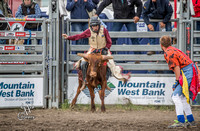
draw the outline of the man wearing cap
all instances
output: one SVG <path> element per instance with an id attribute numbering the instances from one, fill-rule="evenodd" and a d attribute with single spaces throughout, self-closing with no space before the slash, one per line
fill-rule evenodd
<path id="1" fill-rule="evenodd" d="M 16 18 L 40 18 L 41 16 L 41 11 L 39 5 L 36 3 L 32 1 L 34 0 L 22 0 L 23 3 L 19 6 L 17 11 L 15 15 Z M 40 25 L 42 24 L 36 23 L 27 23 L 25 26 L 25 31 L 29 30 L 34 31 L 41 31 L 41 27 Z M 31 44 L 31 40 L 25 40 L 25 43 L 23 44 Z M 38 40 L 38 43 L 41 44 L 41 40 Z"/>
<path id="2" fill-rule="evenodd" d="M 34 0 L 22 0 L 23 2 L 18 8 L 18 9 L 15 15 L 16 18 L 40 18 L 41 16 L 41 11 L 39 5 L 36 3 L 32 1 Z M 30 23 L 26 24 L 25 28 L 30 29 L 34 29 L 38 27 L 38 24 L 33 24 Z"/>
<path id="3" fill-rule="evenodd" d="M 89 38 L 89 42 L 90 48 L 87 53 L 88 54 L 94 52 L 99 52 L 103 55 L 111 55 L 110 50 L 109 50 L 112 44 L 110 36 L 107 29 L 102 25 L 100 25 L 101 23 L 98 17 L 94 16 L 95 17 L 91 17 L 90 22 L 90 27 L 86 30 L 83 33 L 72 36 L 68 36 L 67 34 L 63 34 L 63 36 L 65 39 L 72 40 L 77 40 L 85 38 Z M 122 69 L 118 66 L 116 66 L 113 60 L 114 59 L 110 59 L 108 63 L 107 64 L 111 71 L 114 76 L 118 79 L 123 81 L 127 81 L 130 77 L 130 75 L 128 74 L 125 75 L 121 73 Z M 76 67 L 79 67 L 81 61 L 81 68 L 86 63 L 83 58 L 77 62 Z M 83 80 L 85 80 L 86 74 L 86 72 L 83 72 Z"/>

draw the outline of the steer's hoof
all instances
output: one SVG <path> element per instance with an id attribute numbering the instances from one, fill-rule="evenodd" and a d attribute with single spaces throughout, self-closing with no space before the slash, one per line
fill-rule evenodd
<path id="1" fill-rule="evenodd" d="M 105 113 L 104 112 L 106 111 L 105 107 L 101 107 L 101 112 Z"/>
<path id="2" fill-rule="evenodd" d="M 74 109 L 74 104 L 70 104 L 70 108 L 73 109 Z"/>

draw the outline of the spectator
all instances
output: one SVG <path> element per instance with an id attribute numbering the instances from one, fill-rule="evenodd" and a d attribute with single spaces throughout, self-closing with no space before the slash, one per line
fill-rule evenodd
<path id="1" fill-rule="evenodd" d="M 120 31 L 123 26 L 124 25 L 125 25 L 128 31 L 137 31 L 136 24 L 139 20 L 141 15 L 142 9 L 142 4 L 141 0 L 103 0 L 103 1 L 98 8 L 96 14 L 98 17 L 103 10 L 103 9 L 112 3 L 113 8 L 114 12 L 114 19 L 132 19 L 135 21 L 133 22 L 114 22 L 113 24 L 112 31 Z M 135 44 L 139 44 L 139 42 L 137 38 L 131 38 L 132 44 L 137 45 Z M 112 44 L 116 44 L 116 38 L 113 38 L 112 40 Z M 137 8 L 137 12 L 135 12 L 135 5 Z"/>
<path id="2" fill-rule="evenodd" d="M 166 29 L 166 31 L 172 31 L 171 22 L 169 22 L 171 18 L 173 11 L 171 4 L 170 4 L 169 0 L 146 0 L 148 1 L 144 4 L 143 11 L 143 17 L 144 21 L 147 25 L 148 27 L 148 31 L 158 31 L 157 28 L 159 22 L 150 22 L 149 19 L 163 19 L 162 23 L 161 21 L 160 23 L 160 27 Z M 149 38 L 149 42 L 151 45 L 155 45 L 156 43 L 156 38 Z M 151 51 L 146 53 L 149 55 L 155 54 L 155 51 Z"/>
<path id="3" fill-rule="evenodd" d="M 88 11 L 89 12 L 90 12 L 94 9 L 94 5 L 92 1 L 93 0 L 67 0 L 67 4 L 66 9 L 71 12 L 71 19 L 89 19 Z M 72 31 L 86 31 L 84 30 L 88 29 L 88 23 L 86 22 L 72 22 Z M 77 45 L 81 45 L 88 44 L 88 39 L 82 39 L 84 40 L 80 40 L 76 42 Z"/>
<path id="4" fill-rule="evenodd" d="M 12 12 L 9 6 L 8 5 L 7 0 L 0 0 L 0 10 L 5 17 L 12 17 Z"/>
<path id="5" fill-rule="evenodd" d="M 172 70 L 175 74 L 176 80 L 172 87 L 173 91 L 172 95 L 172 99 L 175 104 L 176 112 L 178 121 L 177 121 L 172 125 L 167 128 L 186 128 L 187 126 L 196 127 L 196 123 L 195 123 L 191 109 L 189 102 L 190 97 L 194 101 L 198 93 L 198 89 L 199 83 L 197 83 L 198 79 L 197 70 L 196 66 L 190 58 L 180 50 L 176 48 L 171 46 L 171 37 L 167 36 L 164 36 L 160 38 L 160 45 L 162 49 L 164 52 L 164 56 L 168 65 L 170 70 Z M 188 122 L 186 122 L 184 117 L 184 113 L 186 114 Z"/>
<path id="6" fill-rule="evenodd" d="M 12 17 L 12 12 L 8 5 L 7 1 L 5 0 L 0 0 L 0 17 Z M 6 23 L 0 23 L 0 30 L 7 30 L 8 24 Z M 0 44 L 4 44 L 8 43 L 8 41 L 7 43 L 5 39 L 0 39 Z"/>
<path id="7" fill-rule="evenodd" d="M 99 0 L 92 0 L 92 1 L 94 5 L 94 9 L 97 10 L 97 6 L 99 2 Z"/>
<path id="8" fill-rule="evenodd" d="M 98 52 L 102 54 L 103 55 L 111 55 L 110 50 L 109 50 L 112 44 L 110 36 L 107 29 L 102 25 L 100 25 L 101 23 L 97 16 L 96 18 L 95 16 L 90 19 L 90 28 L 89 28 L 83 32 L 83 33 L 72 36 L 67 36 L 69 35 L 63 34 L 63 36 L 64 38 L 70 40 L 77 40 L 85 38 L 89 38 L 89 42 L 90 48 L 87 53 L 88 54 L 94 52 Z M 107 64 L 114 76 L 119 80 L 126 81 L 130 78 L 130 74 L 123 74 L 121 73 L 122 69 L 118 66 L 116 66 L 112 58 L 111 60 L 109 60 L 108 64 Z M 76 63 L 77 69 L 79 66 L 81 61 L 81 68 L 83 72 L 83 80 L 85 80 L 86 76 L 86 68 L 84 72 L 83 66 L 84 68 L 86 64 L 86 63 L 84 60 L 85 59 L 80 60 Z M 83 87 L 85 86 L 85 82 L 84 81 Z"/>
<path id="9" fill-rule="evenodd" d="M 15 15 L 16 18 L 40 18 L 41 16 L 41 12 L 40 8 L 38 4 L 33 2 L 33 0 L 23 0 L 23 3 L 19 6 L 17 11 Z M 35 23 L 27 23 L 25 27 L 25 31 L 29 30 L 32 31 L 41 31 L 41 26 L 39 24 Z M 31 42 L 31 40 L 25 40 L 25 44 L 30 44 Z"/>
<path id="10" fill-rule="evenodd" d="M 195 15 L 192 17 L 200 17 L 200 0 L 192 0 L 192 1 L 194 8 Z M 200 21 L 196 21 L 196 30 L 198 30 L 199 32 L 200 28 Z M 197 38 L 196 40 L 196 44 L 200 44 L 200 38 Z"/>

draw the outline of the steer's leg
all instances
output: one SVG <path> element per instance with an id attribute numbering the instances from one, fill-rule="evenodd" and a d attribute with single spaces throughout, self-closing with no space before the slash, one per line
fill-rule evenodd
<path id="1" fill-rule="evenodd" d="M 76 94 L 73 100 L 72 101 L 71 105 L 69 106 L 73 108 L 76 103 L 79 93 L 80 95 L 81 89 L 80 91 L 82 84 L 82 80 L 79 79 L 79 86 L 78 86 Z"/>
<path id="2" fill-rule="evenodd" d="M 106 111 L 104 103 L 105 93 L 105 89 L 107 85 L 106 83 L 108 82 L 104 81 L 101 86 L 102 87 L 100 92 L 99 93 L 101 101 L 101 111 L 104 112 Z"/>
<path id="3" fill-rule="evenodd" d="M 94 88 L 89 84 L 88 83 L 88 88 L 90 92 L 91 100 L 91 110 L 93 113 L 96 109 L 95 110 L 94 97 L 95 99 Z"/>

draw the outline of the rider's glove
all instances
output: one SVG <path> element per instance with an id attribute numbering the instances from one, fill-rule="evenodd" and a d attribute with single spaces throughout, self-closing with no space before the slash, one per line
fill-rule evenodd
<path id="1" fill-rule="evenodd" d="M 108 53 L 108 48 L 106 47 L 102 49 L 102 55 L 107 55 Z"/>
<path id="2" fill-rule="evenodd" d="M 174 83 L 172 88 L 175 89 L 179 84 L 179 80 L 176 80 Z"/>

